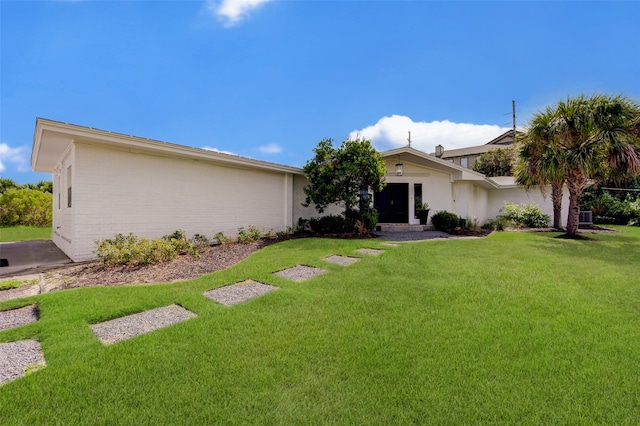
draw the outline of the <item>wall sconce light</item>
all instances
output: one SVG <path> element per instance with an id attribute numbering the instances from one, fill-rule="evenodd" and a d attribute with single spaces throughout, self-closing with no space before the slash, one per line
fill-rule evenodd
<path id="1" fill-rule="evenodd" d="M 444 152 L 444 148 L 440 143 L 437 147 L 436 145 L 436 152 L 435 150 L 436 157 L 441 158 Z"/>
<path id="2" fill-rule="evenodd" d="M 402 163 L 398 163 L 394 166 L 396 167 L 396 171 L 395 172 L 396 176 L 402 176 L 403 174 L 403 165 Z"/>

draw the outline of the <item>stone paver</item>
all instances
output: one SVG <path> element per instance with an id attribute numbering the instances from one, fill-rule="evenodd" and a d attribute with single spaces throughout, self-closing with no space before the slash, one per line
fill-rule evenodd
<path id="1" fill-rule="evenodd" d="M 375 249 L 362 248 L 355 251 L 358 253 L 368 255 L 379 255 L 385 252 L 383 251 L 385 250 Z"/>
<path id="2" fill-rule="evenodd" d="M 32 371 L 38 368 L 46 365 L 45 360 L 40 343 L 35 340 L 23 340 L 4 344 L 0 344 L 0 385 L 24 376 L 28 371 Z"/>
<path id="3" fill-rule="evenodd" d="M 220 303 L 228 306 L 237 304 L 251 299 L 273 291 L 279 288 L 251 280 L 247 280 L 242 282 L 225 286 L 210 290 L 204 293 L 205 296 Z"/>
<path id="4" fill-rule="evenodd" d="M 24 285 L 20 287 L 6 290 L 0 290 L 0 302 L 5 301 L 27 297 L 34 296 L 40 294 L 40 287 L 37 283 L 32 285 Z"/>
<path id="5" fill-rule="evenodd" d="M 275 275 L 294 281 L 298 282 L 303 281 L 324 273 L 329 271 L 324 269 L 303 265 L 299 265 L 294 267 L 275 272 L 274 273 Z"/>
<path id="6" fill-rule="evenodd" d="M 101 323 L 91 325 L 91 329 L 102 342 L 106 344 L 114 343 L 178 323 L 197 316 L 197 315 L 177 305 L 172 305 L 139 313 L 118 318 Z"/>
<path id="7" fill-rule="evenodd" d="M 19 308 L 0 312 L 0 330 L 4 330 L 13 328 L 34 322 L 38 320 L 38 313 L 37 306 L 34 304 Z"/>
<path id="8" fill-rule="evenodd" d="M 346 266 L 350 265 L 358 261 L 360 259 L 356 257 L 355 257 L 336 255 L 332 255 L 325 258 L 323 259 L 326 261 L 330 263 Z"/>

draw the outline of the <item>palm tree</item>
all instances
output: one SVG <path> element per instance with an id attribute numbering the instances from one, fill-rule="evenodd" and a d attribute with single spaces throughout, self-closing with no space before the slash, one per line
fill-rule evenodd
<path id="1" fill-rule="evenodd" d="M 514 174 L 517 182 L 528 189 L 535 185 L 540 187 L 543 194 L 545 193 L 544 189 L 544 185 L 551 184 L 551 201 L 553 204 L 553 227 L 558 230 L 563 230 L 562 225 L 562 200 L 564 181 L 564 170 L 560 163 L 560 156 L 551 152 L 552 145 L 545 142 L 545 139 L 541 139 L 530 137 L 525 137 L 518 142 L 518 155 L 514 169 Z"/>
<path id="2" fill-rule="evenodd" d="M 553 227 L 558 230 L 562 230 L 562 204 L 564 180 L 564 170 L 560 153 L 554 151 L 553 137 L 550 122 L 552 116 L 548 107 L 546 112 L 534 115 L 528 132 L 517 142 L 518 154 L 515 170 L 516 181 L 528 188 L 538 184 L 544 192 L 544 185 L 550 184 L 552 189 L 551 196 L 553 207 Z"/>
<path id="3" fill-rule="evenodd" d="M 521 157 L 525 161 L 527 173 L 534 181 L 541 178 L 553 184 L 554 178 L 562 175 L 569 192 L 569 209 L 566 232 L 567 236 L 575 236 L 578 230 L 579 208 L 581 194 L 591 180 L 598 180 L 605 176 L 616 177 L 626 177 L 640 174 L 640 158 L 638 137 L 635 132 L 640 114 L 640 106 L 634 101 L 621 95 L 615 97 L 604 95 L 596 95 L 589 97 L 582 95 L 562 101 L 555 106 L 535 115 L 525 136 L 525 144 L 521 151 Z"/>

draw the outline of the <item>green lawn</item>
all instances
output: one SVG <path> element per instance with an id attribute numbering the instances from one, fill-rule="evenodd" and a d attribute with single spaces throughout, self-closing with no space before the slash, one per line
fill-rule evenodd
<path id="1" fill-rule="evenodd" d="M 597 241 L 556 240 L 553 233 L 496 233 L 484 239 L 410 243 L 386 248 L 376 240 L 302 239 L 269 246 L 232 268 L 188 282 L 147 286 L 94 288 L 49 293 L 25 300 L 0 303 L 0 310 L 38 301 L 41 320 L 0 334 L 0 343 L 36 337 L 42 344 L 48 367 L 0 387 L 0 418 L 4 424 L 495 424 L 636 424 L 640 416 L 640 276 L 640 228 L 620 228 L 620 233 L 594 236 Z M 88 328 L 89 324 L 178 302 L 199 317 L 111 346 L 103 346 Z M 279 290 L 233 307 L 225 307 L 203 297 L 202 291 L 249 278 L 278 286 Z M 270 273 L 297 264 L 323 267 L 331 272 L 302 283 L 289 282 Z M 365 257 L 351 266 L 332 265 L 320 259 L 331 254 L 353 255 L 359 247 L 385 248 L 385 254 Z"/>
<path id="2" fill-rule="evenodd" d="M 50 240 L 52 235 L 52 227 L 44 227 L 22 226 L 17 226 L 13 227 L 0 227 L 0 242 L 28 241 L 29 240 Z"/>

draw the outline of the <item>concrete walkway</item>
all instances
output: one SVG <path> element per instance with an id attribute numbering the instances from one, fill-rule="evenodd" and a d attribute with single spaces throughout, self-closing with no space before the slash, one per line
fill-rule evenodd
<path id="1" fill-rule="evenodd" d="M 0 278 L 34 274 L 59 267 L 72 262 L 62 251 L 49 240 L 37 240 L 35 241 L 28 241 L 0 243 L 0 258 L 8 260 L 8 266 L 0 267 Z"/>

